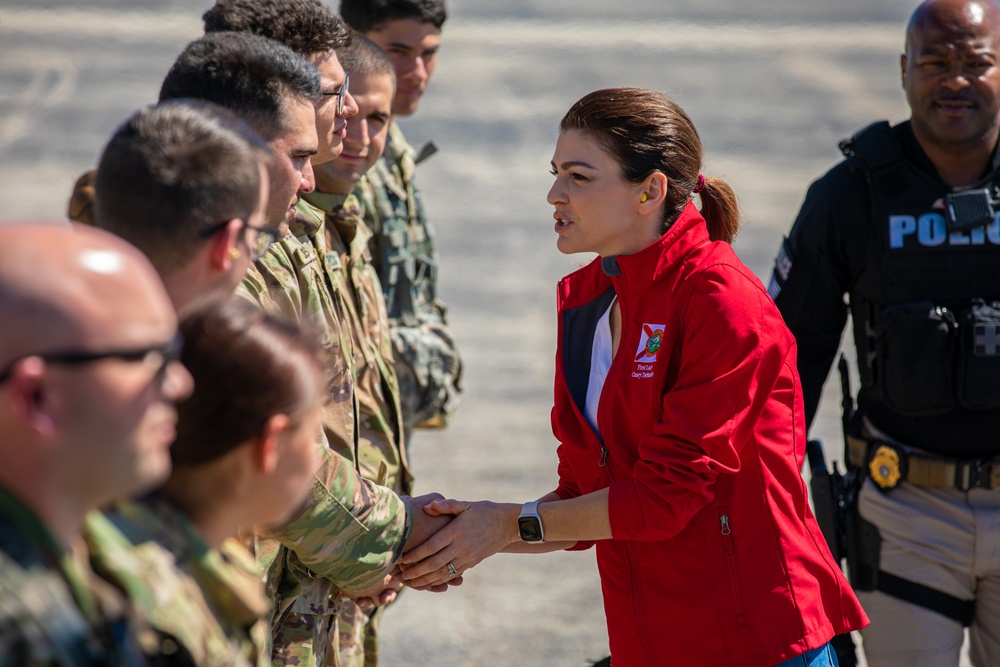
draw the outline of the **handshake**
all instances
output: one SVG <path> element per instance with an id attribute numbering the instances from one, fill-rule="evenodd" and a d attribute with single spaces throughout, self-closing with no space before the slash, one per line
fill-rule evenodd
<path id="1" fill-rule="evenodd" d="M 520 541 L 517 530 L 517 517 L 520 506 L 512 504 L 499 504 L 486 501 L 470 502 L 445 499 L 441 494 L 433 493 L 421 496 L 405 498 L 413 510 L 411 532 L 404 546 L 404 553 L 391 573 L 376 585 L 366 590 L 342 593 L 341 597 L 352 599 L 364 611 L 391 603 L 404 586 L 419 590 L 442 592 L 462 584 L 464 572 L 513 543 Z"/>

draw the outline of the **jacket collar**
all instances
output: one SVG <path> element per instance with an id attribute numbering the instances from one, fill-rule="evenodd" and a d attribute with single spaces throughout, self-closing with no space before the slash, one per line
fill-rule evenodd
<path id="1" fill-rule="evenodd" d="M 685 257 L 698 247 L 710 242 L 706 224 L 695 205 L 689 202 L 669 230 L 647 247 L 631 255 L 599 257 L 586 266 L 568 275 L 559 283 L 558 294 L 560 308 L 570 308 L 578 306 L 591 300 L 614 284 L 619 295 L 641 291 L 668 278 L 671 273 L 679 271 Z"/>

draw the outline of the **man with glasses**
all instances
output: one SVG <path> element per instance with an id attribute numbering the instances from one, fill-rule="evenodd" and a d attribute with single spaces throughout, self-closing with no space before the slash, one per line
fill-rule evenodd
<path id="1" fill-rule="evenodd" d="M 240 291 L 258 303 L 308 321 L 321 332 L 331 355 L 331 404 L 325 415 L 324 430 L 330 447 L 354 464 L 366 478 L 402 494 L 410 490 L 401 436 L 398 391 L 389 342 L 378 334 L 387 330 L 384 304 L 377 278 L 364 258 L 366 238 L 360 235 L 349 254 L 335 224 L 326 221 L 323 210 L 299 201 L 290 234 L 279 240 L 250 273 Z M 275 591 L 277 614 L 273 631 L 275 664 L 317 665 L 326 664 L 363 665 L 366 613 L 344 597 L 372 584 L 361 580 L 367 569 L 363 563 L 343 561 L 343 554 L 329 549 L 343 540 L 322 523 L 322 514 L 316 513 L 313 522 L 304 519 L 283 533 L 296 545 L 294 549 L 280 548 L 277 542 L 258 540 L 258 555 L 269 564 L 268 587 Z M 220 0 L 203 16 L 206 31 L 244 30 L 280 41 L 319 67 L 325 101 L 317 105 L 318 154 L 314 157 L 314 172 L 331 167 L 342 150 L 347 126 L 359 109 L 349 90 L 350 77 L 338 59 L 350 46 L 351 32 L 338 16 L 316 0 Z M 325 554 L 323 567 L 302 565 L 301 560 Z M 390 589 L 373 593 L 375 600 L 391 598 L 396 592 Z M 428 517 L 417 511 L 416 519 L 424 523 Z"/>
<path id="2" fill-rule="evenodd" d="M 367 246 L 371 233 L 362 222 L 360 204 L 351 191 L 358 178 L 382 153 L 390 119 L 395 76 L 392 64 L 379 47 L 363 36 L 355 36 L 352 44 L 340 52 L 341 62 L 354 74 L 352 94 L 360 112 L 348 119 L 343 151 L 337 159 L 315 167 L 316 190 L 303 195 L 298 207 L 299 215 L 318 232 L 311 235 L 318 254 L 323 257 L 322 268 L 344 314 L 345 323 L 351 335 L 359 413 L 358 426 L 357 464 L 365 478 L 404 494 L 412 493 L 412 476 L 407 464 L 398 380 L 395 373 L 392 343 L 383 292 Z M 381 609 L 367 610 L 347 600 L 339 613 L 341 667 L 364 667 L 378 664 L 378 629 Z M 381 592 L 387 600 L 395 597 L 397 591 L 390 588 Z"/>
<path id="3" fill-rule="evenodd" d="M 135 248 L 105 232 L 75 224 L 13 223 L 0 226 L 0 323 L 0 456 L 0 665 L 146 665 L 143 652 L 163 658 L 168 647 L 135 623 L 117 592 L 94 574 L 81 556 L 80 536 L 89 511 L 123 497 L 144 492 L 164 480 L 170 471 L 169 445 L 173 441 L 176 412 L 173 404 L 191 393 L 191 377 L 176 360 L 179 350 L 176 314 L 152 266 Z"/>

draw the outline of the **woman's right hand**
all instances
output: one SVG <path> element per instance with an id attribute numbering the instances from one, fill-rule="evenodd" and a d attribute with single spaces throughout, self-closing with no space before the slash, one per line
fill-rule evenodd
<path id="1" fill-rule="evenodd" d="M 402 579 L 409 585 L 419 588 L 443 584 L 478 564 L 486 558 L 500 551 L 508 545 L 519 540 L 516 527 L 521 505 L 514 504 L 498 504 L 487 501 L 471 502 L 452 500 L 436 500 L 424 506 L 424 512 L 431 516 L 454 515 L 454 520 L 420 545 L 404 554 L 400 562 Z"/>

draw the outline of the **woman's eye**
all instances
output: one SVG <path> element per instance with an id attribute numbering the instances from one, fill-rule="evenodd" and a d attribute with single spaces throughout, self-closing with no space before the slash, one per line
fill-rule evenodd
<path id="1" fill-rule="evenodd" d="M 558 176 L 558 173 L 556 169 L 553 168 L 549 170 L 549 172 L 553 177 Z"/>

